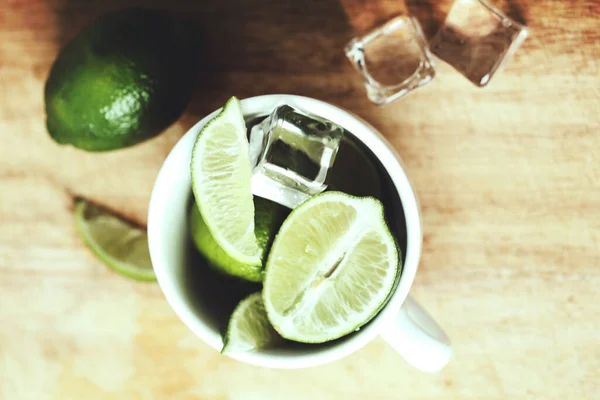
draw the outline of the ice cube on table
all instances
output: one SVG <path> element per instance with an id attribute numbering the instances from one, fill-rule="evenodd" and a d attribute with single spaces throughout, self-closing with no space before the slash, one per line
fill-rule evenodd
<path id="1" fill-rule="evenodd" d="M 254 195 L 268 199 L 288 207 L 293 208 L 308 198 L 327 189 L 326 180 L 328 171 L 333 165 L 340 141 L 344 134 L 344 129 L 328 120 L 308 114 L 287 105 L 282 105 L 274 110 L 265 120 L 251 128 L 249 149 L 252 172 L 251 186 Z"/>
<path id="2" fill-rule="evenodd" d="M 351 40 L 345 48 L 346 55 L 356 70 L 362 75 L 369 99 L 376 104 L 386 104 L 396 100 L 431 81 L 436 74 L 430 56 L 426 40 L 419 23 L 414 17 L 406 16 L 400 16 L 394 18 L 363 36 Z"/>
<path id="3" fill-rule="evenodd" d="M 431 52 L 450 65 L 476 85 L 481 87 L 485 86 L 515 52 L 527 36 L 527 30 L 524 26 L 508 17 L 501 11 L 484 0 L 456 0 L 453 5 L 443 25 L 430 42 Z"/>

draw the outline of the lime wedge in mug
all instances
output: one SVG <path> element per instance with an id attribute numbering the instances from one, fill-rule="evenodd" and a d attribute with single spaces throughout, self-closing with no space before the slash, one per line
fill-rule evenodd
<path id="1" fill-rule="evenodd" d="M 193 193 L 202 219 L 216 242 L 232 260 L 251 266 L 262 266 L 262 253 L 255 234 L 255 212 L 250 183 L 251 177 L 251 170 L 248 152 L 248 144 L 246 128 L 239 99 L 232 97 L 225 105 L 220 113 L 205 125 L 199 134 L 192 151 L 191 172 Z"/>
<path id="2" fill-rule="evenodd" d="M 228 353 L 245 352 L 273 346 L 283 341 L 281 337 L 274 329 L 271 325 L 267 317 L 264 306 L 261 292 L 256 292 L 241 301 L 234 311 L 229 322 L 222 352 L 224 354 Z"/>

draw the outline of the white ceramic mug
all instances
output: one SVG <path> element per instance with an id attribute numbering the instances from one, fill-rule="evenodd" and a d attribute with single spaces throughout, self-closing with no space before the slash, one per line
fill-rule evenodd
<path id="1" fill-rule="evenodd" d="M 409 295 L 421 256 L 422 230 L 417 199 L 397 153 L 378 131 L 355 115 L 327 103 L 310 98 L 288 95 L 265 95 L 241 100 L 243 112 L 247 116 L 268 115 L 277 105 L 286 104 L 330 120 L 346 129 L 372 151 L 388 174 L 399 196 L 406 225 L 406 241 L 405 258 L 399 283 L 383 309 L 367 324 L 358 331 L 339 340 L 323 345 L 301 345 L 288 348 L 262 350 L 231 355 L 237 360 L 254 365 L 276 368 L 300 368 L 321 365 L 344 357 L 358 350 L 379 335 L 386 341 L 412 365 L 424 371 L 434 372 L 446 365 L 450 358 L 451 350 L 448 339 L 444 332 Z M 205 124 L 217 114 L 218 110 L 204 118 L 192 127 L 173 148 L 159 172 L 151 197 L 148 219 L 148 234 L 151 259 L 161 288 L 167 300 L 176 313 L 191 330 L 213 348 L 220 351 L 223 345 L 220 326 L 215 321 L 212 310 L 192 299 L 187 291 L 185 268 L 189 268 L 185 247 L 189 246 L 187 214 L 191 196 L 190 164 L 192 148 L 198 134 Z"/>

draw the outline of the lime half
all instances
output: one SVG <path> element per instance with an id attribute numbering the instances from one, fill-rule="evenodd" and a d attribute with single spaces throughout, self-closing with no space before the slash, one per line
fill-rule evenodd
<path id="1" fill-rule="evenodd" d="M 392 290 L 399 271 L 399 252 L 394 239 L 385 223 L 383 205 L 377 200 L 369 197 L 361 198 L 350 196 L 340 192 L 327 192 L 311 198 L 293 210 L 283 224 L 273 243 L 266 265 L 263 294 L 269 321 L 284 338 L 300 342 L 320 343 L 336 339 L 357 329 L 371 319 L 384 304 Z"/>
<path id="2" fill-rule="evenodd" d="M 239 100 L 233 96 L 226 104 L 221 112 L 202 129 L 195 143 L 192 154 L 191 171 L 193 193 L 203 221 L 218 244 L 232 259 L 244 264 L 257 266 L 261 265 L 261 251 L 255 235 L 254 222 L 254 206 L 250 183 L 251 179 L 251 170 L 248 152 L 248 144 L 246 128 Z"/>
<path id="3" fill-rule="evenodd" d="M 224 354 L 228 353 L 245 352 L 273 346 L 283 341 L 281 337 L 270 324 L 264 306 L 261 292 L 256 292 L 241 301 L 234 311 L 229 322 L 222 352 Z"/>
<path id="4" fill-rule="evenodd" d="M 75 207 L 75 219 L 77 228 L 84 242 L 99 259 L 111 269 L 130 278 L 143 281 L 156 281 L 150 258 L 146 231 L 132 224 L 121 219 L 105 209 L 83 200 L 78 200 Z"/>

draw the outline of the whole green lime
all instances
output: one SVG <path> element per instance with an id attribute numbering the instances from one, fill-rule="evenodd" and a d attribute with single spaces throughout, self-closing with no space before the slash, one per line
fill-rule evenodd
<path id="1" fill-rule="evenodd" d="M 69 144 L 88 151 L 106 151 L 130 146 L 155 136 L 175 121 L 181 114 L 189 101 L 195 74 L 193 40 L 189 26 L 173 20 L 164 12 L 142 9 L 126 9 L 106 14 L 81 32 L 61 51 L 51 69 L 45 88 L 45 103 L 47 128 L 52 138 L 60 144 Z"/>
<path id="2" fill-rule="evenodd" d="M 201 216 L 196 204 L 193 205 L 190 214 L 190 234 L 197 249 L 215 269 L 227 275 L 233 276 L 254 282 L 261 282 L 263 278 L 263 269 L 269 249 L 285 217 L 289 214 L 289 210 L 278 204 L 262 198 L 254 197 L 255 213 L 255 233 L 257 241 L 262 253 L 261 258 L 264 265 L 257 266 L 244 264 L 231 257 L 216 241 Z"/>

